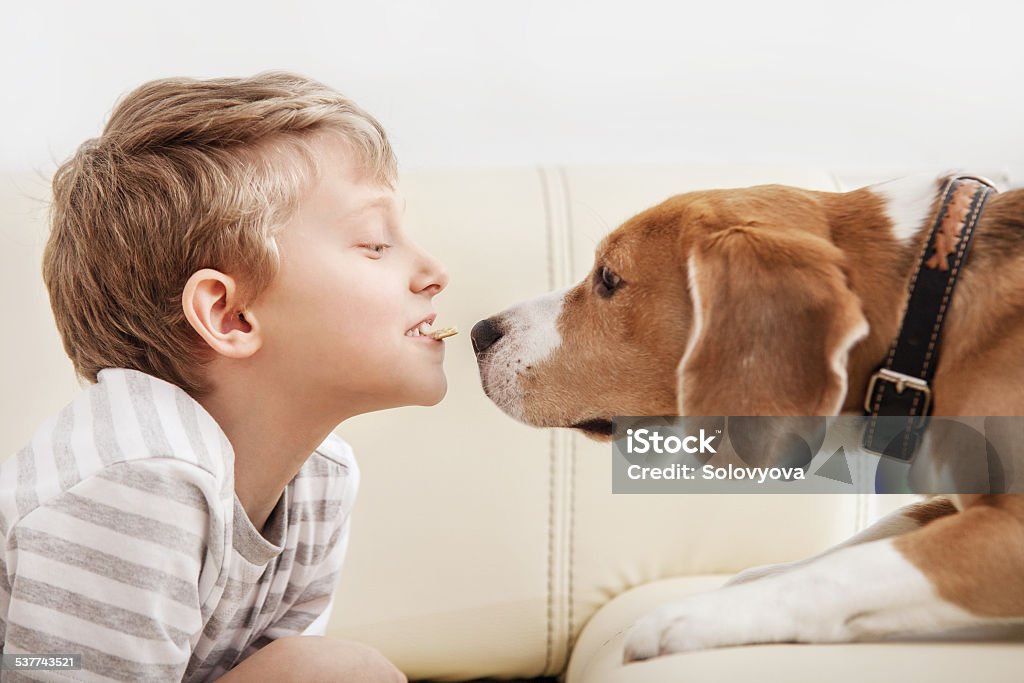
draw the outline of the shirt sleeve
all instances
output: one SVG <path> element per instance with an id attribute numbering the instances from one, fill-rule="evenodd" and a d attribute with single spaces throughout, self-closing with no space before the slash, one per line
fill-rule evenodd
<path id="1" fill-rule="evenodd" d="M 153 458 L 112 464 L 29 512 L 10 529 L 5 554 L 8 603 L 4 653 L 80 653 L 82 670 L 73 672 L 76 680 L 110 679 L 140 681 L 181 680 L 202 630 L 203 593 L 213 587 L 223 558 L 223 534 L 216 530 L 222 522 L 215 477 L 194 464 L 170 458 Z"/>

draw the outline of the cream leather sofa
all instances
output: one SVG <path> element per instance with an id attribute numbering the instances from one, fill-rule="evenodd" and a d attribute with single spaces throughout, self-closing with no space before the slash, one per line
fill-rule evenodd
<path id="1" fill-rule="evenodd" d="M 440 325 L 458 325 L 462 333 L 447 341 L 448 395 L 439 406 L 405 408 L 357 417 L 336 430 L 354 446 L 363 474 L 349 554 L 327 633 L 373 643 L 414 679 L 450 680 L 563 676 L 570 683 L 615 683 L 684 681 L 1024 681 L 1024 646 L 1014 642 L 857 644 L 837 646 L 763 645 L 706 651 L 620 666 L 623 629 L 660 601 L 715 587 L 746 566 L 799 559 L 844 539 L 888 510 L 913 500 L 902 496 L 819 496 L 611 495 L 610 448 L 567 430 L 538 430 L 513 422 L 486 399 L 480 387 L 468 334 L 475 322 L 518 301 L 578 281 L 590 268 L 596 240 L 627 217 L 676 193 L 702 188 L 782 183 L 818 189 L 845 189 L 839 175 L 816 169 L 691 165 L 677 166 L 486 169 L 406 173 L 402 180 L 410 234 L 445 263 L 451 275 L 450 287 L 435 300 Z M 53 326 L 38 267 L 46 230 L 47 178 L 28 173 L 4 176 L 0 186 L 0 265 L 3 390 L 0 394 L 0 453 L 7 455 L 26 442 L 36 424 L 59 408 L 79 390 Z"/>

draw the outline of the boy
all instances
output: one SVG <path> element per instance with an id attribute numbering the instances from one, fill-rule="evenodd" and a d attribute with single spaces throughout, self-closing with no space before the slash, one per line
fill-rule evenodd
<path id="1" fill-rule="evenodd" d="M 352 415 L 403 405 L 435 405 L 445 396 L 444 343 L 423 334 L 433 321 L 432 298 L 448 284 L 443 267 L 404 236 L 396 190 L 396 162 L 386 136 L 376 119 L 322 83 L 275 70 L 251 78 L 163 79 L 143 84 L 118 103 L 101 137 L 87 141 L 54 175 L 51 230 L 42 271 L 62 341 L 78 375 L 94 383 L 37 431 L 28 445 L 0 465 L 0 529 L 6 541 L 0 560 L 0 623 L 6 653 L 82 653 L 82 670 L 66 674 L 75 680 L 405 680 L 399 672 L 372 648 L 327 637 L 294 637 L 325 621 L 347 545 L 358 472 L 350 447 L 331 432 Z M 32 671 L 61 681 L 65 673 Z M 19 680 L 20 674 L 6 670 L 4 680 Z"/>

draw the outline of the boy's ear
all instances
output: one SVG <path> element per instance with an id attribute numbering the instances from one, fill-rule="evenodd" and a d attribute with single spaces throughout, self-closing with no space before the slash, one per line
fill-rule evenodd
<path id="1" fill-rule="evenodd" d="M 262 346 L 262 336 L 253 312 L 240 311 L 237 304 L 239 291 L 233 278 L 217 270 L 208 268 L 196 271 L 185 284 L 182 295 L 182 303 L 184 314 L 194 329 L 214 351 L 223 356 L 239 359 L 253 355 Z"/>
<path id="2" fill-rule="evenodd" d="M 858 297 L 849 289 L 842 268 L 843 254 L 834 244 L 812 232 L 771 225 L 729 227 L 706 236 L 691 245 L 687 257 L 689 285 L 694 317 L 690 341 L 677 370 L 679 410 L 681 415 L 750 415 L 807 416 L 834 415 L 840 413 L 847 393 L 847 361 L 849 350 L 869 332 Z"/>

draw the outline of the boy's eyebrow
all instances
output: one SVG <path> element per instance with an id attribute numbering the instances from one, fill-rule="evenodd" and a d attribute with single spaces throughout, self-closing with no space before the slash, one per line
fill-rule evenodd
<path id="1" fill-rule="evenodd" d="M 373 208 L 387 208 L 389 204 L 388 197 L 383 196 L 369 201 L 358 208 L 349 213 L 345 218 L 352 218 L 360 215 Z M 403 204 L 402 208 L 404 214 L 407 202 L 403 197 Z"/>

